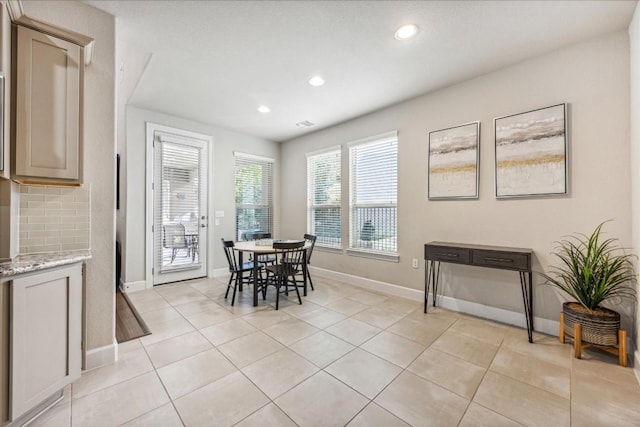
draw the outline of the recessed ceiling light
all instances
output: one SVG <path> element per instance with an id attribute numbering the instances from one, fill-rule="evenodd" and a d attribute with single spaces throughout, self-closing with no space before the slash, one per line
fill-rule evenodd
<path id="1" fill-rule="evenodd" d="M 296 123 L 296 126 L 299 127 L 310 127 L 315 125 L 315 124 L 307 120 L 306 120 Z"/>
<path id="2" fill-rule="evenodd" d="M 394 36 L 398 40 L 404 40 L 412 38 L 418 33 L 418 26 L 413 24 L 408 24 L 410 25 L 405 25 L 401 27 L 396 31 Z"/>
<path id="3" fill-rule="evenodd" d="M 265 114 L 270 112 L 271 111 L 269 107 L 265 105 L 262 105 L 258 107 L 258 111 L 261 113 L 265 113 Z"/>
<path id="4" fill-rule="evenodd" d="M 320 86 L 324 85 L 325 81 L 322 77 L 315 75 L 317 76 L 312 76 L 309 80 L 309 84 L 313 86 Z"/>

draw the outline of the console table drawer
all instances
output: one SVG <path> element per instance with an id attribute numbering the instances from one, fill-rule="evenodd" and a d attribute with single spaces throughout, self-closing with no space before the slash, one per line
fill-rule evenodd
<path id="1" fill-rule="evenodd" d="M 453 263 L 459 263 L 468 264 L 471 259 L 471 250 L 466 248 L 446 247 L 425 245 L 425 259 Z"/>
<path id="2" fill-rule="evenodd" d="M 526 254 L 521 254 L 510 252 L 501 252 L 481 250 L 474 250 L 472 257 L 472 264 L 478 266 L 525 271 L 530 271 L 530 257 Z"/>

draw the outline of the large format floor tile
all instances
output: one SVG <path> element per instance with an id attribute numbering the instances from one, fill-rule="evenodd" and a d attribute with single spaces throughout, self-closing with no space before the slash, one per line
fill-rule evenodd
<path id="1" fill-rule="evenodd" d="M 469 406 L 463 418 L 458 427 L 519 427 L 523 425 L 516 422 L 484 407 L 472 402 Z"/>
<path id="2" fill-rule="evenodd" d="M 253 384 L 243 375 L 239 372 L 235 372 L 217 381 L 200 388 L 174 401 L 178 413 L 186 426 L 230 426 L 240 421 L 252 413 L 269 403 L 269 399 Z"/>
<path id="3" fill-rule="evenodd" d="M 474 398 L 474 402 L 525 425 L 554 426 L 570 426 L 570 403 L 568 399 L 562 398 L 555 394 L 502 375 L 489 371 L 485 376 Z"/>
<path id="4" fill-rule="evenodd" d="M 226 279 L 204 279 L 159 286 L 155 289 L 131 294 L 131 298 L 151 329 L 153 334 L 118 345 L 119 362 L 85 372 L 67 391 L 65 398 L 31 424 L 35 426 L 60 427 L 107 426 L 313 426 L 458 426 L 462 427 L 567 426 L 639 426 L 640 387 L 632 369 L 619 367 L 615 356 L 586 349 L 581 360 L 572 357 L 572 345 L 559 343 L 557 338 L 534 332 L 534 344 L 528 343 L 526 330 L 431 306 L 425 315 L 421 301 L 411 301 L 314 276 L 315 287 L 299 306 L 296 298 L 282 300 L 280 310 L 276 311 L 273 291 L 254 308 L 250 287 L 238 295 L 234 307 L 225 297 Z"/>
<path id="5" fill-rule="evenodd" d="M 489 367 L 499 347 L 477 339 L 468 337 L 464 335 L 448 330 L 447 329 L 430 347 L 455 356 L 484 368 Z"/>
<path id="6" fill-rule="evenodd" d="M 296 319 L 289 319 L 263 329 L 263 332 L 285 345 L 290 345 L 319 331 L 319 329 L 303 321 Z"/>
<path id="7" fill-rule="evenodd" d="M 341 357 L 356 347 L 328 333 L 322 331 L 294 343 L 289 347 L 293 350 L 321 368 L 323 368 Z"/>
<path id="8" fill-rule="evenodd" d="M 235 425 L 235 427 L 267 427 L 271 426 L 286 427 L 296 427 L 296 424 L 280 409 L 275 404 L 270 403 Z"/>
<path id="9" fill-rule="evenodd" d="M 274 402 L 282 409 L 300 426 L 343 426 L 367 405 L 369 400 L 346 385 L 326 373 L 321 371 L 278 398 Z"/>
<path id="10" fill-rule="evenodd" d="M 494 372 L 501 374 L 554 393 L 566 399 L 570 399 L 570 384 L 571 370 L 549 362 L 544 361 L 534 357 L 517 353 L 507 348 L 501 348 L 496 355 L 489 369 Z"/>
<path id="11" fill-rule="evenodd" d="M 350 427 L 408 427 L 409 425 L 376 404 L 372 402 L 355 417 L 348 425 Z"/>
<path id="12" fill-rule="evenodd" d="M 285 348 L 241 369 L 243 373 L 266 394 L 269 398 L 274 399 L 286 392 L 318 371 L 318 367 L 313 364 L 289 349 Z"/>
<path id="13" fill-rule="evenodd" d="M 91 394 L 74 400 L 72 406 L 72 417 L 73 423 L 79 426 L 119 425 L 138 417 L 169 402 L 169 398 L 155 372 L 150 372 L 140 376 L 101 390 Z"/>
<path id="14" fill-rule="evenodd" d="M 155 368 L 159 368 L 168 364 L 185 358 L 195 354 L 212 348 L 211 343 L 198 331 L 194 331 L 188 333 L 149 345 L 145 348 Z"/>
<path id="15" fill-rule="evenodd" d="M 412 425 L 438 425 L 447 426 L 456 425 L 461 419 L 468 405 L 469 401 L 439 386 L 413 374 L 405 371 L 384 390 L 374 401 L 379 405 L 404 421 Z"/>
<path id="16" fill-rule="evenodd" d="M 141 416 L 129 422 L 122 425 L 122 427 L 143 427 L 147 426 L 164 427 L 179 427 L 183 426 L 182 422 L 179 417 L 172 403 L 168 403 Z"/>
<path id="17" fill-rule="evenodd" d="M 246 335 L 218 347 L 223 354 L 233 363 L 240 368 L 248 365 L 285 347 L 264 333 L 258 331 L 252 334 Z"/>
<path id="18" fill-rule="evenodd" d="M 402 370 L 401 368 L 372 354 L 360 349 L 355 349 L 326 368 L 325 371 L 370 399 L 372 399 L 390 383 Z"/>
<path id="19" fill-rule="evenodd" d="M 140 346 L 129 351 L 123 352 L 116 363 L 87 371 L 72 385 L 74 399 L 79 398 L 122 382 L 148 372 L 153 371 L 153 367 L 144 349 Z"/>
<path id="20" fill-rule="evenodd" d="M 435 349 L 429 348 L 420 355 L 407 369 L 413 373 L 447 389 L 467 399 L 471 399 L 476 391 L 485 374 L 486 370 L 476 365 Z"/>
<path id="21" fill-rule="evenodd" d="M 213 348 L 211 349 L 191 356 L 158 369 L 158 374 L 171 398 L 175 399 L 198 388 L 214 381 L 238 370 L 221 354 L 219 350 Z"/>
<path id="22" fill-rule="evenodd" d="M 358 346 L 378 334 L 382 330 L 364 322 L 351 318 L 349 318 L 325 329 L 328 332 L 354 345 Z"/>
<path id="23" fill-rule="evenodd" d="M 383 331 L 362 345 L 361 348 L 395 364 L 403 368 L 405 368 L 425 350 L 425 346 L 395 334 L 389 332 Z"/>

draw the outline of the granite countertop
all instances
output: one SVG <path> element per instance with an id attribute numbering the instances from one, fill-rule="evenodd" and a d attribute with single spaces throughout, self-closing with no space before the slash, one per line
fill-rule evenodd
<path id="1" fill-rule="evenodd" d="M 81 251 L 64 251 L 52 253 L 31 254 L 19 255 L 14 260 L 0 263 L 0 277 L 6 277 L 29 272 L 37 271 L 49 268 L 71 264 L 84 261 L 91 258 L 91 252 L 86 249 Z"/>

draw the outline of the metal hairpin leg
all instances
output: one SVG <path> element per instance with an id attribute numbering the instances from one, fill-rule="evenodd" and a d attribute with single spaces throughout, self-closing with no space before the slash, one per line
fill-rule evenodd
<path id="1" fill-rule="evenodd" d="M 523 272 L 519 272 L 522 291 L 528 336 L 528 339 L 531 344 L 533 342 L 532 335 L 534 329 L 533 324 L 533 306 L 532 283 L 532 272 Z M 528 281 L 526 280 L 528 275 Z"/>
<path id="2" fill-rule="evenodd" d="M 440 274 L 440 262 L 432 260 L 425 262 L 425 290 L 424 313 L 427 313 L 428 297 L 430 286 L 433 290 L 433 297 L 432 299 L 434 308 L 436 305 L 436 300 L 438 285 Z"/>

